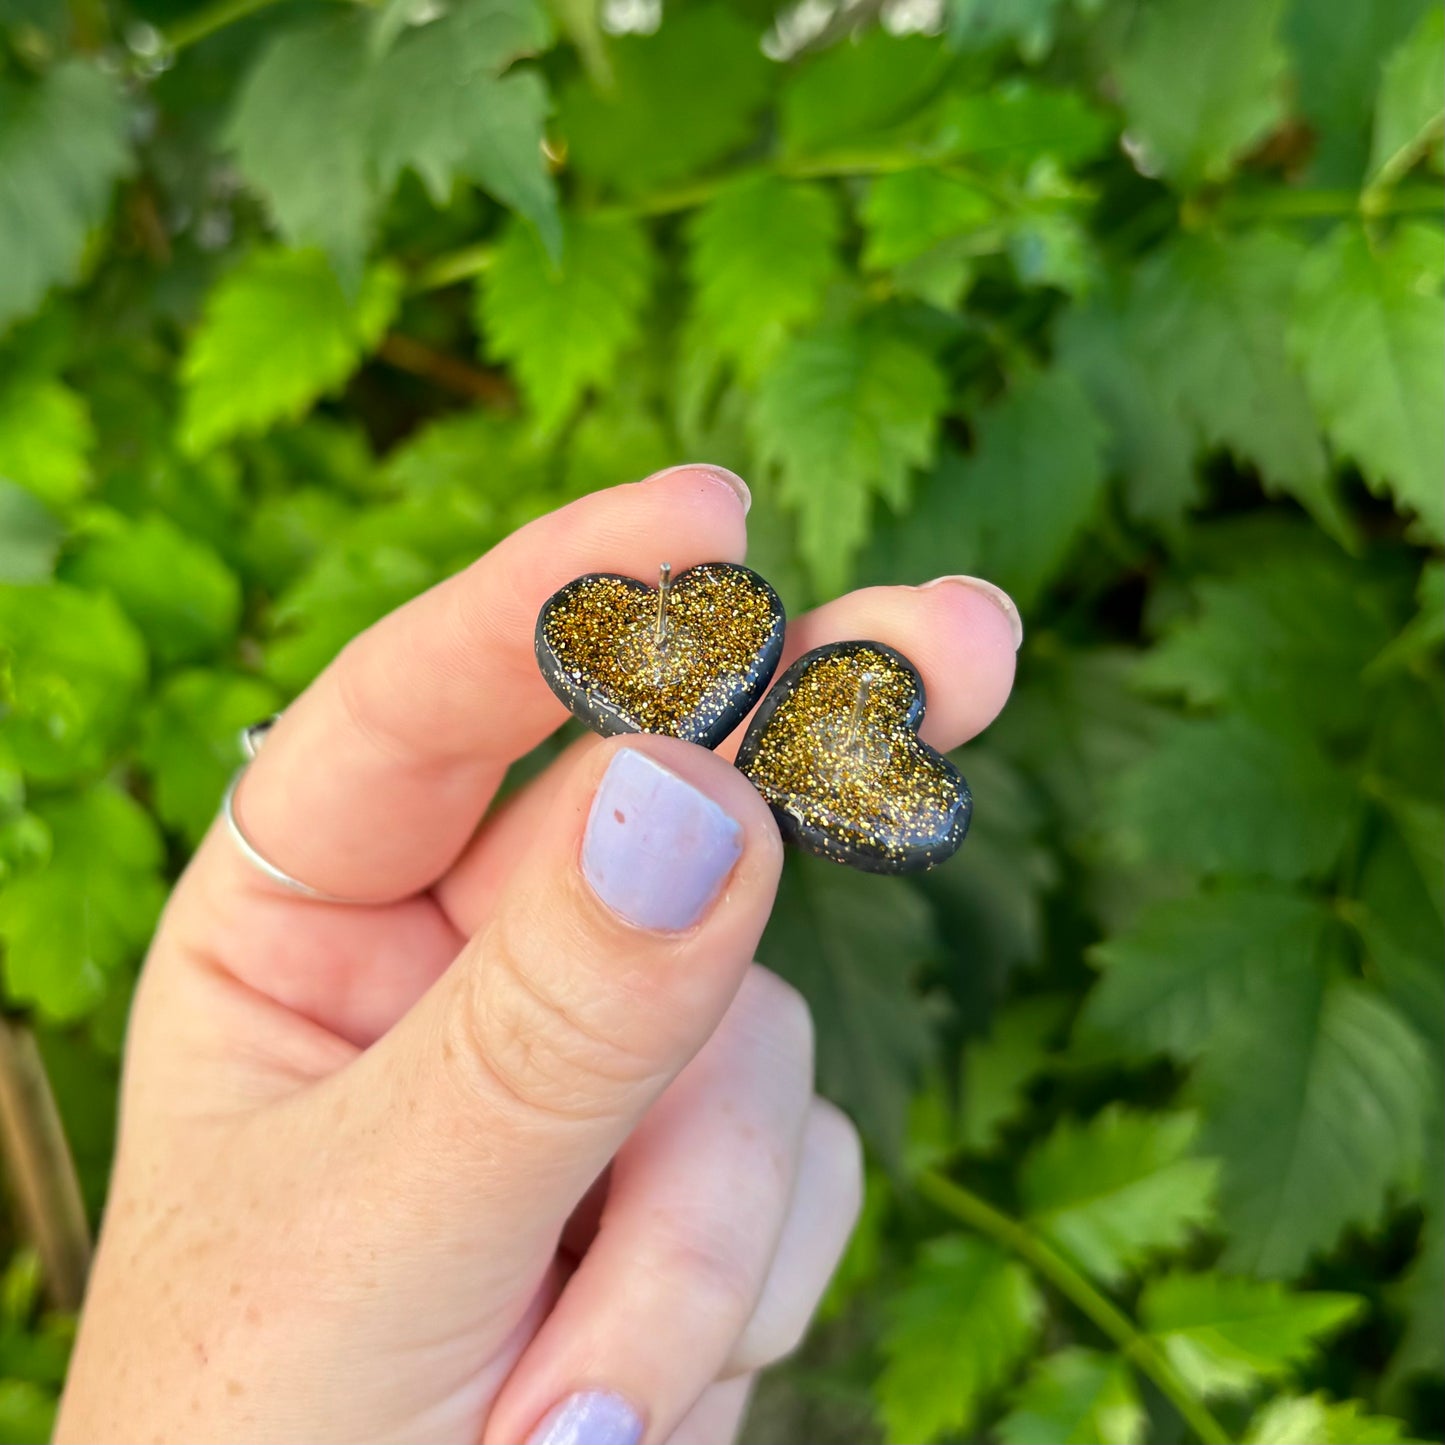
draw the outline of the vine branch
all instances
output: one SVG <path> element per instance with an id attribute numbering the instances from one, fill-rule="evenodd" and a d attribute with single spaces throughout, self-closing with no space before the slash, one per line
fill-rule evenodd
<path id="1" fill-rule="evenodd" d="M 75 1167 L 48 1078 L 33 1033 L 24 1022 L 0 1013 L 0 1147 L 26 1235 L 40 1256 L 49 1298 L 56 1307 L 74 1312 L 81 1303 L 91 1256 L 90 1234 Z"/>
<path id="2" fill-rule="evenodd" d="M 163 49 L 172 54 L 181 51 L 221 30 L 277 3 L 282 0 L 216 0 L 211 4 L 161 30 Z M 376 0 L 347 0 L 347 3 L 372 5 Z"/>
<path id="3" fill-rule="evenodd" d="M 516 393 L 507 378 L 498 373 L 478 368 L 459 358 L 402 333 L 391 332 L 383 339 L 376 352 L 378 358 L 395 368 L 431 382 L 468 399 L 502 409 L 510 409 L 516 405 Z"/>
<path id="4" fill-rule="evenodd" d="M 1167 1397 L 1202 1445 L 1230 1445 L 1230 1435 L 1153 1341 L 1139 1331 L 1134 1322 L 1083 1274 L 1033 1232 L 964 1187 L 933 1170 L 925 1170 L 916 1181 L 921 1194 L 940 1209 L 1014 1253 L 1051 1284 L 1093 1322 L 1138 1369 Z"/>

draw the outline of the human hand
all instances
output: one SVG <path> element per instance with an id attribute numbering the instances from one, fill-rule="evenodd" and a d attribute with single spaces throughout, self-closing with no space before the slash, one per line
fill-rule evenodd
<path id="1" fill-rule="evenodd" d="M 712 468 L 681 468 L 586 498 L 533 524 L 356 639 L 274 727 L 236 794 L 236 813 L 256 846 L 287 874 L 356 904 L 302 899 L 250 866 L 223 827 L 213 828 L 174 892 L 152 947 L 133 1008 L 112 1192 L 57 1434 L 61 1440 L 451 1440 L 589 1445 L 730 1440 L 745 1406 L 750 1377 L 799 1339 L 847 1237 L 859 1202 L 859 1151 L 850 1124 L 812 1094 L 810 1022 L 802 998 L 751 960 L 774 897 L 782 846 L 767 807 L 723 755 L 660 737 L 584 738 L 477 827 L 506 768 L 563 720 L 532 659 L 532 624 L 544 597 L 579 573 L 743 559 L 745 494 Z M 1012 683 L 1016 623 L 978 586 L 948 584 L 858 591 L 790 623 L 784 662 L 823 642 L 863 636 L 892 644 L 917 662 L 929 692 L 924 739 L 950 749 L 988 724 Z"/>

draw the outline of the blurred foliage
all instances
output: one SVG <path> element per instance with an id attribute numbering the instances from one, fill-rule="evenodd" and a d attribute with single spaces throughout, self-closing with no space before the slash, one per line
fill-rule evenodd
<path id="1" fill-rule="evenodd" d="M 299 690 L 351 634 L 546 508 L 689 455 L 734 465 L 754 483 L 753 558 L 796 611 L 843 586 L 978 570 L 1014 591 L 1028 619 L 1017 692 L 1000 724 L 960 753 L 978 798 L 976 832 L 956 862 L 919 882 L 862 879 L 794 858 L 763 956 L 807 990 L 818 1017 L 821 1084 L 858 1117 L 875 1159 L 866 1215 L 811 1350 L 764 1393 L 757 1438 L 1333 1442 L 1439 1439 L 1445 1416 L 1445 1006 L 1440 642 L 1445 639 L 1441 5 L 1412 0 L 905 0 L 774 12 L 767 0 L 589 1 L 5 0 L 0 5 L 0 967 L 5 1005 L 36 1027 L 92 1209 L 104 1194 L 120 1019 L 165 887 L 207 825 L 234 760 L 234 729 Z M 40 1312 L 35 1259 L 18 1244 L 0 1289 L 0 1439 L 41 1439 L 65 1355 L 66 1321 Z"/>

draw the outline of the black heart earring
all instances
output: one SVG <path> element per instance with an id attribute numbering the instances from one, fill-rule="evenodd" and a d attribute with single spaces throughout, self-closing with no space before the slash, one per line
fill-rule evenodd
<path id="1" fill-rule="evenodd" d="M 737 764 L 770 805 L 785 838 L 811 853 L 873 873 L 905 873 L 931 868 L 955 853 L 966 835 L 973 803 L 965 780 L 950 761 L 917 737 L 926 704 L 922 679 L 911 661 L 893 649 L 875 642 L 849 641 L 823 646 L 803 656 L 786 671 L 761 705 L 739 749 Z"/>
<path id="2" fill-rule="evenodd" d="M 714 749 L 757 703 L 776 669 L 782 650 L 785 619 L 782 603 L 769 583 L 746 567 L 725 563 L 704 563 L 674 576 L 664 563 L 656 589 L 630 577 L 598 572 L 580 577 L 553 594 L 542 607 L 535 628 L 535 652 L 545 680 L 570 711 L 603 736 L 627 732 L 667 734 Z"/>

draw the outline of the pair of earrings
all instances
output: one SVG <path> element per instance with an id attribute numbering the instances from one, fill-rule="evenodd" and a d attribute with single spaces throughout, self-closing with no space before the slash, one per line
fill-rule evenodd
<path id="1" fill-rule="evenodd" d="M 674 577 L 664 563 L 657 587 L 617 574 L 587 574 L 559 589 L 542 607 L 535 630 L 536 659 L 549 686 L 574 714 L 603 736 L 629 732 L 663 733 L 715 749 L 762 699 L 738 752 L 737 765 L 768 802 L 786 839 L 819 856 L 870 872 L 901 873 L 931 868 L 956 852 L 967 830 L 972 804 L 967 784 L 952 763 L 917 737 L 926 704 L 921 676 L 908 658 L 881 643 L 853 640 L 820 647 L 799 658 L 767 692 L 781 656 L 786 618 L 780 598 L 764 578 L 739 564 L 705 563 Z"/>

